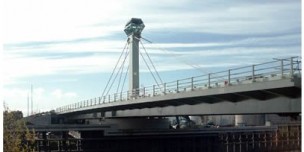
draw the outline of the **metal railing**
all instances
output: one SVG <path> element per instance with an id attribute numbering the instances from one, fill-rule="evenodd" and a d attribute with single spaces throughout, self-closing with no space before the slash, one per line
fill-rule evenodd
<path id="1" fill-rule="evenodd" d="M 292 58 L 281 59 L 277 59 L 273 61 L 254 65 L 231 69 L 227 70 L 194 77 L 187 78 L 165 83 L 160 85 L 161 86 L 155 85 L 145 87 L 130 91 L 116 93 L 106 96 L 93 98 L 91 99 L 64 106 L 56 109 L 56 112 L 61 113 L 98 105 L 110 103 L 117 102 L 129 101 L 141 98 L 146 98 L 158 96 L 164 96 L 168 94 L 176 94 L 176 93 L 214 88 L 221 87 L 227 87 L 232 85 L 236 85 L 275 80 L 288 78 L 292 79 L 296 75 L 301 75 L 301 61 L 300 57 L 290 57 Z"/>

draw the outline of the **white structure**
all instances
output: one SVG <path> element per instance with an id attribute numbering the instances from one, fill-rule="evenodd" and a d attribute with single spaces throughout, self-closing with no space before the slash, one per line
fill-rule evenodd
<path id="1" fill-rule="evenodd" d="M 129 58 L 129 91 L 131 91 L 130 94 L 132 96 L 138 96 L 139 94 L 139 49 L 139 38 L 141 37 L 141 33 L 145 26 L 140 18 L 132 18 L 126 25 L 124 30 L 128 37 L 128 44 L 130 49 Z"/>

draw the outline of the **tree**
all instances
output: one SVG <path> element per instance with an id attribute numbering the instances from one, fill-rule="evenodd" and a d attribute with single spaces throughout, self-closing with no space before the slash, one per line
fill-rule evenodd
<path id="1" fill-rule="evenodd" d="M 3 123 L 3 138 L 4 152 L 13 152 L 26 151 L 26 152 L 30 151 L 34 151 L 34 147 L 33 147 L 35 140 L 35 136 L 34 131 L 28 131 L 30 130 L 26 127 L 22 112 L 20 111 L 9 111 L 7 107 L 3 113 L 3 118 L 4 116 Z"/>

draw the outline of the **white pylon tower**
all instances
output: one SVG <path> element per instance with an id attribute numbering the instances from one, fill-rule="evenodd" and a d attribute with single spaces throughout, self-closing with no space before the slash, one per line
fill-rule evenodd
<path id="1" fill-rule="evenodd" d="M 142 20 L 138 18 L 132 18 L 126 25 L 124 30 L 126 34 L 128 37 L 128 44 L 130 49 L 129 58 L 129 91 L 131 92 L 129 92 L 131 96 L 138 96 L 139 94 L 139 49 L 139 40 L 141 36 L 141 33 L 145 26 Z"/>

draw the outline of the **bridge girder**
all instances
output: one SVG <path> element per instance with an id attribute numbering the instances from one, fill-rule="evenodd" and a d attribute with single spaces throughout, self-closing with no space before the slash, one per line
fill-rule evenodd
<path id="1" fill-rule="evenodd" d="M 229 86 L 222 88 L 215 88 L 204 90 L 196 90 L 189 92 L 181 92 L 177 94 L 167 94 L 164 96 L 158 96 L 147 98 L 140 98 L 130 101 L 109 103 L 107 104 L 88 107 L 79 111 L 73 111 L 66 113 L 62 113 L 61 115 L 75 118 L 80 115 L 90 113 L 102 113 L 100 117 L 127 117 L 150 116 L 162 116 L 185 115 L 198 115 L 247 114 L 276 113 L 301 113 L 301 85 L 297 84 L 302 81 L 297 81 L 289 79 L 282 79 L 268 82 L 259 82 L 243 85 Z"/>

